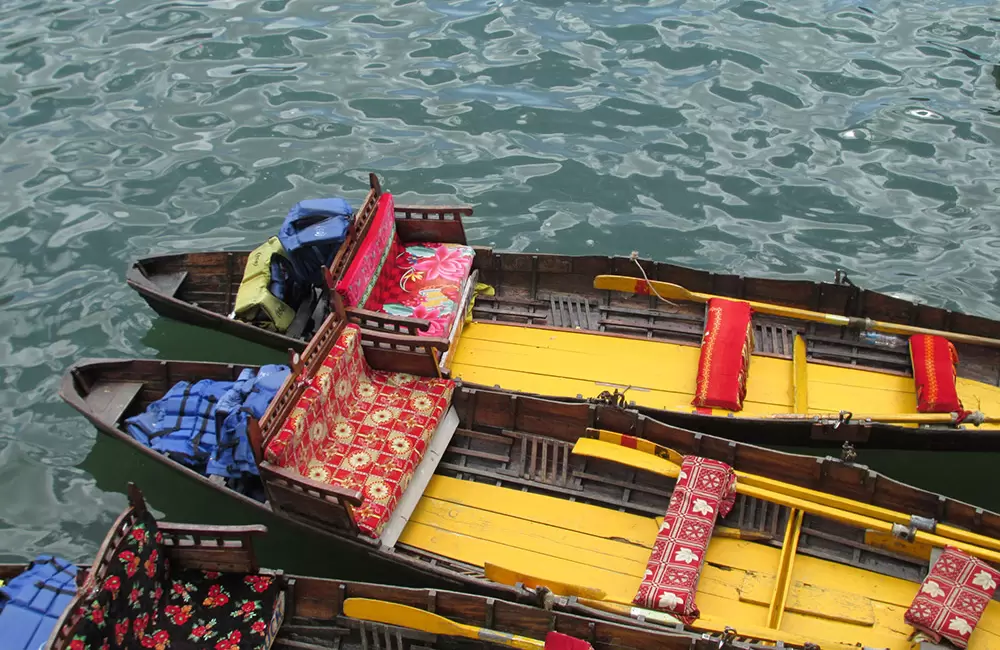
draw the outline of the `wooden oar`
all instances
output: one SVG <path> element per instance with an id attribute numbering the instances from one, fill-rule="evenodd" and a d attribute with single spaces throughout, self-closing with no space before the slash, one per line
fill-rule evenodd
<path id="1" fill-rule="evenodd" d="M 736 470 L 735 473 L 739 482 L 774 492 L 815 502 L 824 505 L 906 526 L 911 525 L 911 515 L 890 509 L 818 491 L 769 478 Z M 935 533 L 947 538 L 991 549 L 1000 551 L 1000 540 L 949 525 L 938 523 L 935 527 Z M 668 460 L 679 465 L 683 457 L 679 452 L 645 439 L 637 449 L 655 457 Z M 612 448 L 585 442 L 591 438 L 582 438 L 577 442 L 580 452 L 575 446 L 573 453 L 613 460 L 612 456 L 616 453 Z M 622 434 L 588 427 L 588 434 L 602 442 L 610 442 Z M 649 469 L 655 472 L 665 466 L 657 461 L 657 469 Z"/>
<path id="2" fill-rule="evenodd" d="M 668 613 L 652 610 L 610 600 L 590 598 L 577 596 L 577 602 L 584 606 L 623 616 L 637 619 L 641 617 L 647 621 L 667 625 L 682 625 L 681 621 Z M 519 582 L 526 585 L 530 583 L 547 587 L 556 595 L 568 597 L 583 593 L 602 592 L 602 590 L 589 586 L 567 583 L 511 571 L 499 574 L 494 578 L 487 573 L 487 578 L 502 584 L 515 585 Z M 741 624 L 738 631 L 741 635 L 755 638 L 770 642 L 782 641 L 786 644 L 802 646 L 809 642 L 816 643 L 817 639 L 802 637 L 798 635 L 762 627 L 750 626 Z M 721 634 L 730 623 L 703 615 L 688 627 Z M 520 576 L 516 580 L 510 581 L 511 576 Z M 833 647 L 828 643 L 823 643 L 822 647 Z"/>
<path id="3" fill-rule="evenodd" d="M 894 524 L 865 514 L 850 511 L 820 502 L 809 500 L 809 495 L 795 496 L 744 483 L 738 478 L 736 488 L 737 493 L 789 507 L 863 529 L 869 528 L 887 534 L 892 534 Z M 634 449 L 619 447 L 603 441 L 583 438 L 576 443 L 572 453 L 601 458 L 629 466 L 648 470 L 666 477 L 677 478 L 681 468 L 668 460 Z M 914 534 L 914 542 L 940 547 L 950 545 L 977 557 L 993 562 L 1000 562 L 1000 551 L 918 530 Z M 831 495 L 824 495 L 830 499 L 840 499 Z"/>
<path id="4" fill-rule="evenodd" d="M 863 330 L 868 329 L 887 333 L 907 336 L 917 334 L 935 335 L 958 342 L 989 347 L 1000 347 L 1000 339 L 991 338 L 880 321 L 865 318 L 849 317 L 778 305 L 753 301 L 742 301 L 748 303 L 756 312 L 777 316 L 817 322 Z M 657 295 L 666 300 L 682 300 L 705 303 L 712 298 L 736 299 L 691 291 L 677 284 L 618 275 L 597 275 L 594 281 L 594 288 L 646 295 Z"/>
<path id="5" fill-rule="evenodd" d="M 419 630 L 435 634 L 476 639 L 522 650 L 543 650 L 546 644 L 539 640 L 458 623 L 439 615 L 417 608 L 390 602 L 364 598 L 347 598 L 343 604 L 344 614 L 349 617 Z"/>
<path id="6" fill-rule="evenodd" d="M 980 411 L 969 412 L 960 422 L 957 413 L 912 413 L 880 414 L 850 414 L 850 421 L 866 421 L 897 424 L 948 424 L 955 425 L 965 423 L 977 426 L 985 423 L 992 424 L 1000 423 L 1000 417 L 986 415 Z M 842 417 L 840 413 L 811 414 L 807 413 L 777 413 L 761 416 L 765 419 L 784 420 L 838 420 Z"/>

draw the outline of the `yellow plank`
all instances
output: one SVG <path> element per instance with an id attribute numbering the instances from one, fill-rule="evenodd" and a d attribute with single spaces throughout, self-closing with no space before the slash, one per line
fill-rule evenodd
<path id="1" fill-rule="evenodd" d="M 782 546 L 771 596 L 768 605 L 767 626 L 774 629 L 780 629 L 783 614 L 788 596 L 791 583 L 791 577 L 797 552 L 803 517 L 803 511 L 794 509 L 790 511 Z"/>
<path id="2" fill-rule="evenodd" d="M 542 554 L 424 525 L 417 522 L 409 522 L 397 542 L 478 567 L 484 567 L 486 561 L 536 576 L 547 577 L 560 582 L 580 584 L 601 589 L 607 594 L 607 598 L 616 602 L 629 603 L 634 596 L 641 582 L 641 576 L 630 576 L 576 562 L 562 554 L 552 555 Z"/>
<path id="3" fill-rule="evenodd" d="M 795 562 L 794 580 L 824 588 L 864 595 L 874 601 L 884 602 L 905 607 L 909 607 L 920 586 L 916 583 L 809 556 L 799 555 Z M 748 541 L 714 537 L 706 554 L 706 562 L 760 574 L 762 567 L 777 566 L 779 549 Z"/>
<path id="4" fill-rule="evenodd" d="M 486 484 L 461 480 L 435 474 L 424 493 L 425 497 L 461 504 L 570 530 L 587 532 L 593 535 L 618 538 L 649 548 L 654 542 L 658 529 L 654 519 L 588 504 Z"/>
<path id="5" fill-rule="evenodd" d="M 651 391 L 671 392 L 679 395 L 669 403 L 690 402 L 694 395 L 700 348 L 661 341 L 642 340 L 570 331 L 545 330 L 505 325 L 471 323 L 459 344 L 452 365 L 453 374 L 464 378 L 467 367 L 541 375 L 552 380 L 568 379 L 590 383 L 603 382 Z M 772 404 L 777 408 L 790 408 L 788 397 L 788 378 L 777 384 L 775 375 L 785 370 L 784 360 L 756 356 L 751 359 L 747 400 Z"/>
<path id="6" fill-rule="evenodd" d="M 628 575 L 643 575 L 649 555 L 649 548 L 608 539 L 470 507 L 425 497 L 419 502 L 409 521 L 542 554 L 557 554 L 562 553 L 580 563 Z"/>
<path id="7" fill-rule="evenodd" d="M 787 597 L 784 606 L 785 612 L 795 612 L 812 616 L 859 625 L 872 626 L 875 621 L 871 600 L 861 595 L 827 588 L 823 588 L 793 580 L 788 586 Z M 771 604 L 777 582 L 773 575 L 747 573 L 738 595 L 742 601 L 767 606 Z"/>
<path id="8" fill-rule="evenodd" d="M 793 346 L 793 388 L 792 392 L 793 402 L 793 413 L 807 413 L 809 408 L 808 391 L 808 380 L 807 353 L 805 340 L 800 334 L 796 334 Z"/>
<path id="9" fill-rule="evenodd" d="M 691 413 L 699 350 L 695 347 L 658 341 L 633 339 L 576 331 L 561 331 L 473 321 L 466 327 L 454 353 L 452 375 L 468 382 L 556 396 L 593 396 L 612 387 L 633 386 L 626 398 L 642 406 Z M 857 413 L 917 412 L 912 378 L 865 370 L 808 362 L 805 389 L 809 413 L 826 413 L 847 410 Z M 737 417 L 749 417 L 780 413 L 800 412 L 794 398 L 796 376 L 793 361 L 756 355 L 751 358 L 747 399 Z M 965 379 L 958 379 L 959 394 L 966 405 L 976 405 L 987 414 L 1000 414 L 1000 388 Z M 1000 430 L 1000 423 L 981 427 Z M 713 413 L 725 415 L 729 412 L 715 409 Z"/>

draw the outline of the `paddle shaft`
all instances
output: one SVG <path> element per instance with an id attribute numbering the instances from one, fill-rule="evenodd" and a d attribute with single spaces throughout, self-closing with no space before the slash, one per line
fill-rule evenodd
<path id="1" fill-rule="evenodd" d="M 910 519 L 902 514 L 872 506 L 840 498 L 785 484 L 761 477 L 737 472 L 736 492 L 827 518 L 854 527 L 869 528 L 889 535 L 893 535 L 893 524 L 907 525 Z M 615 446 L 609 443 L 585 438 L 579 440 L 572 452 L 597 457 L 646 470 L 675 479 L 681 468 L 667 459 L 634 449 Z M 1000 545 L 996 540 L 948 526 L 944 531 L 956 537 L 951 539 L 935 534 L 919 530 L 915 532 L 913 541 L 938 547 L 949 545 L 991 562 L 1000 562 Z M 903 521 L 883 521 L 872 514 L 887 514 L 899 516 Z M 774 491 L 775 488 L 788 490 L 789 494 Z M 819 499 L 827 503 L 812 500 Z"/>
<path id="2" fill-rule="evenodd" d="M 906 413 L 904 414 L 850 414 L 850 421 L 866 421 L 897 424 L 960 424 L 956 413 Z M 777 413 L 764 416 L 764 419 L 785 420 L 841 420 L 841 414 L 837 413 L 819 414 L 795 413 Z M 984 423 L 993 424 L 1000 423 L 1000 418 L 986 415 L 976 411 L 968 418 L 971 423 L 977 426 Z"/>
<path id="3" fill-rule="evenodd" d="M 1000 347 L 999 339 L 880 321 L 865 318 L 849 317 L 754 301 L 741 301 L 747 303 L 757 312 L 781 317 L 785 317 L 846 327 L 862 330 L 869 329 L 891 334 L 908 336 L 918 334 L 935 335 L 957 342 L 988 347 Z M 690 291 L 683 287 L 672 283 L 615 275 L 597 275 L 594 281 L 594 288 L 649 295 L 657 294 L 665 299 L 684 300 L 704 303 L 713 298 L 720 298 L 734 300 L 738 299 Z"/>
<path id="4" fill-rule="evenodd" d="M 883 507 L 865 503 L 753 474 L 736 470 L 735 473 L 739 481 L 746 485 L 752 485 L 775 492 L 805 499 L 858 514 L 866 515 L 892 523 L 908 526 L 912 524 L 911 515 Z M 947 524 L 938 523 L 935 527 L 935 532 L 946 538 L 1000 551 L 1000 540 L 995 539 Z M 679 452 L 648 440 L 649 447 L 653 449 L 653 455 L 662 459 L 669 458 L 671 463 L 676 463 L 675 458 L 682 457 Z M 587 429 L 601 435 L 601 429 Z"/>

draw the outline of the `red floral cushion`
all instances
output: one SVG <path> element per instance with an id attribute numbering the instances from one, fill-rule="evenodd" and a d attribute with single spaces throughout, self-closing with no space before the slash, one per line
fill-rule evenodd
<path id="1" fill-rule="evenodd" d="M 717 517 L 727 515 L 735 501 L 735 475 L 730 466 L 718 461 L 692 456 L 685 456 L 664 520 L 653 547 L 644 577 L 633 602 L 636 606 L 670 612 L 688 623 L 698 619 L 699 611 L 695 602 L 695 595 L 706 552 Z"/>
<path id="2" fill-rule="evenodd" d="M 469 275 L 475 254 L 473 247 L 448 243 L 414 243 L 404 247 L 396 236 L 394 204 L 391 194 L 385 193 L 380 196 L 375 218 L 365 239 L 336 289 L 343 297 L 346 305 L 403 317 L 430 320 L 429 330 L 418 333 L 423 336 L 448 338 L 458 309 L 464 284 Z"/>
<path id="3" fill-rule="evenodd" d="M 966 648 L 970 637 L 987 605 L 995 593 L 1000 577 L 1000 573 L 982 561 L 948 545 L 933 566 L 903 618 L 907 623 L 930 636 L 938 643 L 942 637 L 962 648 Z"/>
<path id="4" fill-rule="evenodd" d="M 175 575 L 170 571 L 162 536 L 153 517 L 146 511 L 138 519 L 115 549 L 104 580 L 80 605 L 81 616 L 70 636 L 70 650 L 141 648 L 164 650 L 168 648 L 205 647 L 220 650 L 266 650 L 270 646 L 284 615 L 284 596 L 277 581 L 271 576 L 251 574 L 185 571 Z"/>
<path id="5" fill-rule="evenodd" d="M 746 384 L 753 344 L 750 304 L 744 302 L 713 298 L 708 302 L 708 315 L 700 353 L 695 397 L 692 402 L 696 407 L 714 407 L 738 411 L 742 409 L 746 391 Z"/>
<path id="6" fill-rule="evenodd" d="M 430 320 L 428 331 L 418 333 L 424 336 L 448 338 L 460 304 L 463 286 L 470 273 L 475 250 L 465 245 L 445 243 L 419 243 L 397 249 L 390 262 L 386 264 L 375 290 L 365 305 L 366 309 L 383 312 L 392 315 Z"/>
<path id="7" fill-rule="evenodd" d="M 375 216 L 344 275 L 336 286 L 336 291 L 343 297 L 346 307 L 356 307 L 365 304 L 373 291 L 391 251 L 399 246 L 395 228 L 395 216 L 393 200 L 391 194 L 385 193 L 380 196 Z"/>
<path id="8" fill-rule="evenodd" d="M 369 368 L 361 350 L 359 328 L 355 325 L 348 325 L 279 432 L 268 444 L 264 454 L 269 463 L 291 469 L 313 480 L 363 492 L 363 505 L 354 509 L 355 522 L 362 531 L 377 539 L 406 488 L 431 436 L 448 408 L 455 383 L 450 380 L 376 371 Z"/>
<path id="9" fill-rule="evenodd" d="M 943 337 L 931 335 L 913 335 L 909 341 L 919 412 L 943 413 L 962 412 L 963 406 L 958 396 L 956 385 L 958 356 L 953 344 Z"/>

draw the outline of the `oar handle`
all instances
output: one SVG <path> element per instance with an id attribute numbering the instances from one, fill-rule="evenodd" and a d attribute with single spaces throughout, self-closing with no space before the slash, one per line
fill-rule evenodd
<path id="1" fill-rule="evenodd" d="M 484 628 L 479 628 L 478 639 L 496 644 L 519 649 L 520 650 L 535 650 L 544 649 L 545 643 L 534 639 L 512 634 Z"/>

